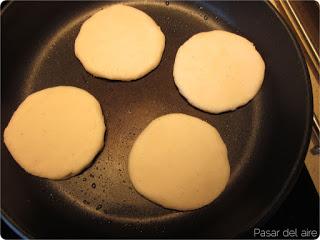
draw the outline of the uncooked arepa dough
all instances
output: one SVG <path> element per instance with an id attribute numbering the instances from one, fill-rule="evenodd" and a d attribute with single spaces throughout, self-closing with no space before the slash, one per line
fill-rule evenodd
<path id="1" fill-rule="evenodd" d="M 119 4 L 117 4 L 99 11 L 84 22 L 75 41 L 75 53 L 86 70 L 95 76 L 105 78 L 112 80 L 119 80 L 128 81 L 140 78 L 154 69 L 160 62 L 165 44 L 165 37 L 160 28 L 153 20 L 153 19 L 143 12 L 135 8 Z"/>
<path id="2" fill-rule="evenodd" d="M 213 31 L 203 32 L 195 35 L 185 42 L 179 49 L 176 56 L 173 73 L 175 83 L 181 93 L 188 101 L 192 105 L 202 110 L 213 113 L 218 113 L 235 109 L 249 102 L 258 92 L 262 84 L 264 77 L 265 65 L 263 60 L 253 44 L 243 37 L 229 32 L 218 30 Z"/>
<path id="3" fill-rule="evenodd" d="M 91 163 L 95 156 L 104 144 L 104 137 L 105 129 L 104 118 L 98 101 L 90 94 L 86 91 L 75 87 L 65 86 L 59 86 L 42 90 L 29 95 L 20 105 L 13 115 L 7 127 L 4 132 L 4 141 L 11 154 L 18 164 L 28 172 L 36 176 L 52 179 L 60 179 L 73 176 L 78 173 Z"/>
<path id="4" fill-rule="evenodd" d="M 130 178 L 136 190 L 141 194 L 152 201 L 166 208 L 181 210 L 190 210 L 202 207 L 210 203 L 219 196 L 224 189 L 228 181 L 230 173 L 230 168 L 227 155 L 227 149 L 224 143 L 216 129 L 204 121 L 188 115 L 175 113 L 162 116 L 152 121 L 147 127 L 139 136 L 135 142 L 129 156 L 129 172 Z"/>

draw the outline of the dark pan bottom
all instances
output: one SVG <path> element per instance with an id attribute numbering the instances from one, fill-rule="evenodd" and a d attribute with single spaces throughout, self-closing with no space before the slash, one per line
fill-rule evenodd
<path id="1" fill-rule="evenodd" d="M 264 216 L 269 210 L 285 193 L 300 167 L 310 132 L 311 93 L 304 63 L 294 41 L 268 4 L 260 2 L 241 3 L 231 2 L 130 2 L 129 4 L 146 12 L 159 24 L 166 37 L 166 47 L 160 66 L 143 78 L 129 83 L 109 81 L 93 77 L 87 73 L 74 55 L 74 41 L 84 20 L 101 8 L 107 6 L 110 2 L 20 2 L 9 5 L 3 14 L 3 37 L 2 55 L 4 63 L 2 75 L 2 132 L 13 112 L 25 97 L 38 90 L 59 85 L 70 85 L 86 89 L 98 99 L 104 112 L 107 130 L 105 147 L 91 166 L 80 174 L 67 180 L 53 181 L 34 177 L 24 172 L 13 160 L 6 148 L 2 145 L 2 199 L 2 209 L 4 214 L 28 235 L 40 238 L 49 237 L 53 238 L 68 237 L 84 238 L 113 237 L 232 237 L 246 230 Z M 127 168 L 128 155 L 135 139 L 150 121 L 162 115 L 176 112 L 185 113 L 205 120 L 217 128 L 227 146 L 231 169 L 231 176 L 227 187 L 217 200 L 208 206 L 195 211 L 181 212 L 165 209 L 145 199 L 135 191 L 129 179 Z M 191 106 L 179 93 L 173 81 L 172 72 L 175 55 L 180 45 L 197 32 L 223 29 L 243 35 L 255 43 L 266 62 L 265 80 L 261 90 L 251 102 L 238 110 L 217 115 L 205 113 Z"/>

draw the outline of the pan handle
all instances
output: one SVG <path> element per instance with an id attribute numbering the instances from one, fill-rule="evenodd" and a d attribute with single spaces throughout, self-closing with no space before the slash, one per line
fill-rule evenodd
<path id="1" fill-rule="evenodd" d="M 313 116 L 313 131 L 316 137 L 317 144 L 311 149 L 311 153 L 315 155 L 320 154 L 320 144 L 319 146 L 320 140 L 320 131 L 319 122 L 315 114 Z"/>

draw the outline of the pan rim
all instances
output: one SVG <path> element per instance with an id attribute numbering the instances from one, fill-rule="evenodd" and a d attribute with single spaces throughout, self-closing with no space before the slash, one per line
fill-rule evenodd
<path id="1" fill-rule="evenodd" d="M 11 219 L 2 207 L 2 204 L 0 204 L 0 217 L 9 228 L 17 235 L 22 239 L 31 239 L 31 236 L 23 229 L 13 220 Z M 12 4 L 15 1 L 3 1 L 1 4 L 1 8 L 0 13 L 1 19 L 3 15 Z M 0 167 L 2 162 L 3 161 L 0 161 Z M 0 195 L 2 196 L 2 192 L 1 190 Z M 1 197 L 0 202 L 1 202 L 2 197 Z"/>
<path id="2" fill-rule="evenodd" d="M 289 36 L 293 43 L 297 54 L 299 59 L 302 64 L 304 79 L 306 86 L 307 91 L 306 98 L 309 103 L 306 104 L 306 109 L 307 113 L 306 120 L 306 125 L 304 131 L 304 136 L 302 140 L 302 144 L 294 165 L 288 177 L 284 183 L 282 188 L 269 205 L 260 215 L 262 217 L 257 217 L 247 224 L 247 228 L 241 232 L 239 232 L 237 236 L 240 236 L 244 234 L 249 232 L 254 226 L 259 225 L 264 223 L 273 216 L 280 207 L 291 191 L 296 183 L 301 172 L 308 149 L 311 137 L 312 129 L 313 100 L 312 88 L 309 74 L 304 56 L 303 56 L 301 47 L 294 35 L 293 31 L 288 24 L 280 14 L 276 8 L 268 1 L 263 1 L 271 10 L 276 17 L 284 27 Z"/>
<path id="3" fill-rule="evenodd" d="M 24 230 L 9 217 L 1 207 L 1 218 L 8 227 L 17 235 L 22 239 L 31 239 L 32 237 Z"/>
<path id="4" fill-rule="evenodd" d="M 287 33 L 293 44 L 298 58 L 302 66 L 303 76 L 306 86 L 306 110 L 307 114 L 304 129 L 304 134 L 302 140 L 301 138 L 302 143 L 292 168 L 280 191 L 275 196 L 269 205 L 256 217 L 246 224 L 245 230 L 238 232 L 236 236 L 240 236 L 250 231 L 256 225 L 265 223 L 276 212 L 287 197 L 296 183 L 301 172 L 310 141 L 312 130 L 313 99 L 311 84 L 310 78 L 305 59 L 303 55 L 301 47 L 296 38 L 292 30 L 274 6 L 269 1 L 263 1 L 266 5 L 279 21 L 282 25 Z M 0 213 L 5 223 L 19 236 L 24 239 L 31 238 L 31 235 L 12 220 L 1 206 Z M 14 1 L 10 1 L 4 6 L 1 5 L 1 18 L 10 7 Z"/>

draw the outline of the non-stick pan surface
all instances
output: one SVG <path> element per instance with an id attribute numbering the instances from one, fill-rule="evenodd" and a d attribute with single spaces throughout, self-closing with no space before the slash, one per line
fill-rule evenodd
<path id="1" fill-rule="evenodd" d="M 291 33 L 269 4 L 262 2 L 140 2 L 126 3 L 146 12 L 159 24 L 166 37 L 166 46 L 161 63 L 157 69 L 141 79 L 133 82 L 113 82 L 93 77 L 87 73 L 74 55 L 74 42 L 82 23 L 95 12 L 112 2 L 12 2 L 2 9 L 2 44 L 1 48 L 2 108 L 2 133 L 14 111 L 29 94 L 44 88 L 60 85 L 70 85 L 86 89 L 100 101 L 105 117 L 107 128 L 106 143 L 104 149 L 96 158 L 92 166 L 80 174 L 67 180 L 53 181 L 32 176 L 18 166 L 2 142 L 1 179 L 2 214 L 25 235 L 40 238 L 48 237 L 52 238 L 141 237 L 232 237 L 252 227 L 276 208 L 289 190 L 299 172 L 310 136 L 310 126 L 312 105 L 309 79 L 301 53 Z M 217 128 L 227 146 L 231 168 L 231 178 L 225 190 L 216 201 L 205 207 L 194 211 L 182 212 L 165 209 L 145 199 L 135 191 L 128 177 L 127 166 L 128 154 L 135 139 L 150 121 L 164 114 L 180 112 L 204 119 Z M 175 55 L 180 45 L 194 34 L 214 29 L 224 29 L 244 36 L 253 41 L 266 62 L 265 79 L 261 90 L 249 104 L 235 111 L 216 115 L 203 112 L 191 106 L 179 93 L 174 84 L 172 73 Z"/>

